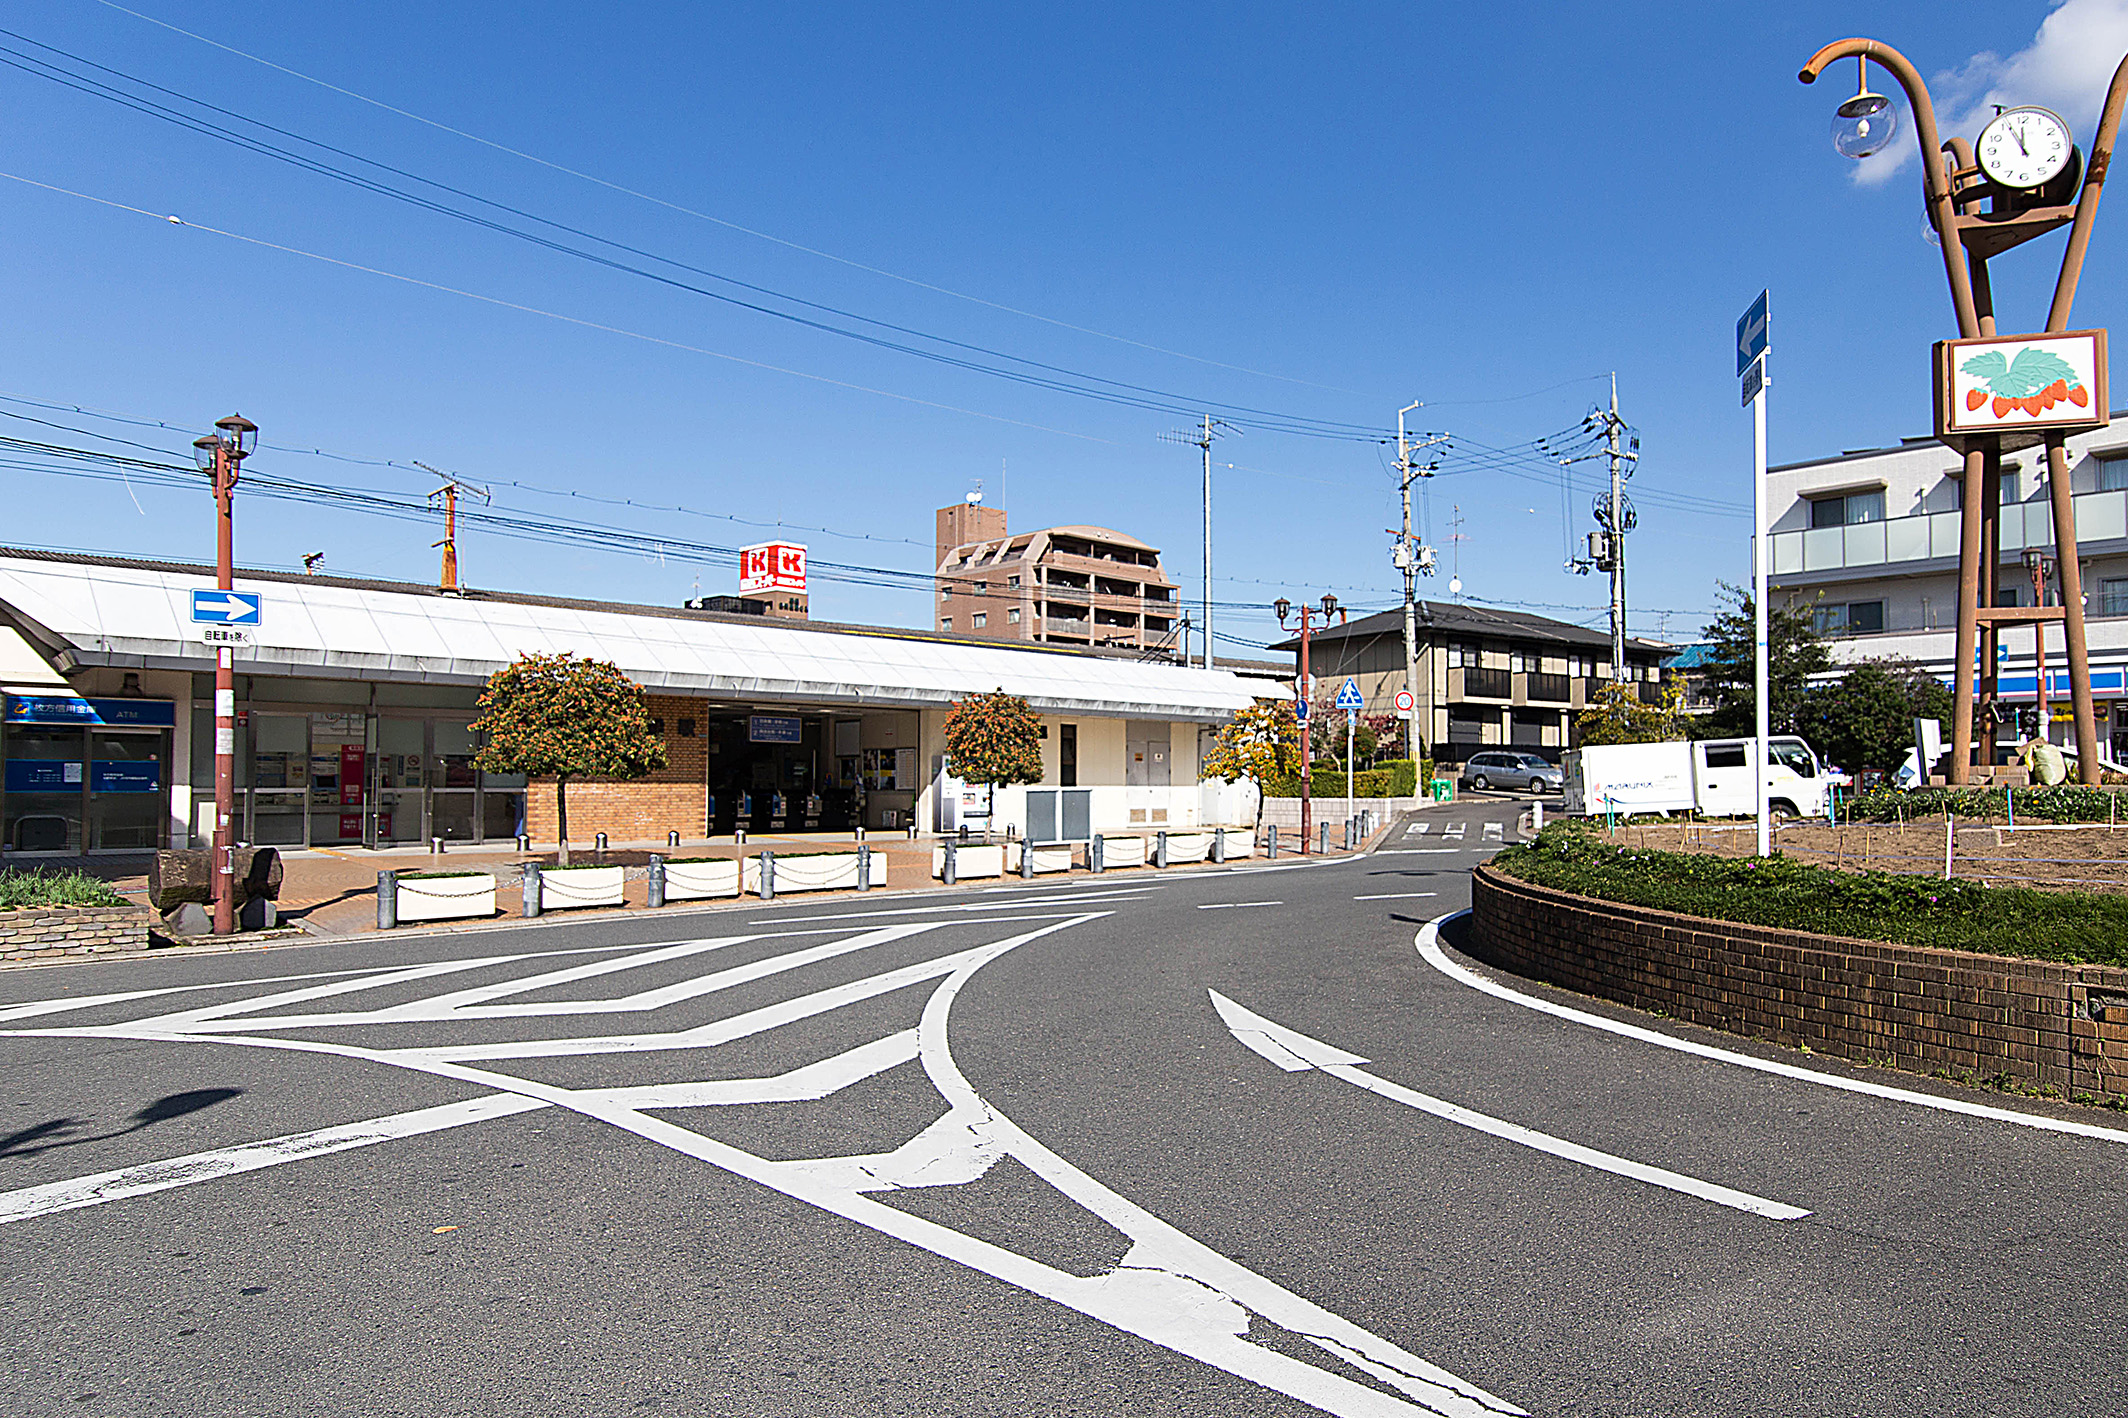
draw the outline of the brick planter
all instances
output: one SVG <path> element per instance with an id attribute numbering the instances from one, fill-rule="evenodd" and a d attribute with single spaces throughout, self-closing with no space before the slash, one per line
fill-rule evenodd
<path id="1" fill-rule="evenodd" d="M 123 906 L 119 907 L 62 907 L 24 908 L 0 911 L 0 960 L 11 961 L 145 949 L 149 945 L 148 930 L 151 914 L 145 907 Z"/>
<path id="2" fill-rule="evenodd" d="M 1888 1063 L 1911 1070 L 2000 1073 L 2073 1092 L 2128 1098 L 2128 969 L 2069 965 L 1851 939 L 1693 917 L 1588 898 L 1528 884 L 1486 866 L 1473 873 L 1470 954 L 1501 969 L 1680 1020 L 1863 1062 Z"/>

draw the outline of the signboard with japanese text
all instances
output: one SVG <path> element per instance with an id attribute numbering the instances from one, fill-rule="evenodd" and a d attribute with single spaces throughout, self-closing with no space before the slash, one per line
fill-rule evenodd
<path id="1" fill-rule="evenodd" d="M 806 548 L 802 545 L 773 542 L 741 548 L 739 589 L 742 593 L 770 591 L 806 591 Z"/>

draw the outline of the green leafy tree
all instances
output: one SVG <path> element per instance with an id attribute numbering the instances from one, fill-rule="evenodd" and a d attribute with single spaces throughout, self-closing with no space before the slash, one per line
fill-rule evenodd
<path id="1" fill-rule="evenodd" d="M 1858 777 L 1865 770 L 1895 772 L 1913 744 L 1913 721 L 1917 718 L 1951 719 L 1954 701 L 1948 689 L 1914 663 L 1901 659 L 1882 659 L 1860 663 L 1837 680 L 1809 690 L 1796 713 L 1798 730 L 1820 753 Z"/>
<path id="2" fill-rule="evenodd" d="M 1755 636 L 1753 599 L 1741 588 L 1723 582 L 1719 593 L 1730 606 L 1702 629 L 1713 648 L 1705 666 L 1706 688 L 1715 708 L 1698 723 L 1700 737 L 1730 737 L 1747 735 L 1755 731 Z M 1768 627 L 1770 732 L 1781 734 L 1799 733 L 1797 714 L 1812 678 L 1831 668 L 1832 657 L 1815 630 L 1810 606 L 1772 607 Z"/>
<path id="3" fill-rule="evenodd" d="M 1219 777 L 1230 783 L 1246 778 L 1259 788 L 1258 816 L 1260 820 L 1262 799 L 1273 782 L 1297 777 L 1299 770 L 1299 727 L 1291 699 L 1258 699 L 1221 728 L 1203 762 L 1203 778 Z"/>
<path id="4" fill-rule="evenodd" d="M 1583 746 L 1656 742 L 1689 738 L 1685 705 L 1686 690 L 1682 678 L 1673 674 L 1663 683 L 1661 704 L 1652 705 L 1641 702 L 1637 682 L 1613 680 L 1604 684 L 1575 720 L 1579 741 Z"/>
<path id="5" fill-rule="evenodd" d="M 1041 723 L 1025 699 L 999 689 L 987 694 L 979 694 L 956 702 L 944 723 L 944 737 L 951 773 L 964 782 L 985 784 L 993 790 L 998 785 L 1039 783 L 1043 776 L 1040 747 Z"/>
<path id="6" fill-rule="evenodd" d="M 663 740 L 652 732 L 643 691 L 615 664 L 563 655 L 525 654 L 490 677 L 479 701 L 480 718 L 471 726 L 487 740 L 474 758 L 478 768 L 488 771 L 555 779 L 560 864 L 570 863 L 565 789 L 571 777 L 637 779 L 667 763 Z"/>

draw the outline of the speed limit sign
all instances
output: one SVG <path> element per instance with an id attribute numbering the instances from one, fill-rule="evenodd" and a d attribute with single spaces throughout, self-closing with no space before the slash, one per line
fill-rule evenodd
<path id="1" fill-rule="evenodd" d="M 1401 690 L 1396 693 L 1394 701 L 1396 712 L 1400 714 L 1410 714 L 1415 708 L 1415 698 L 1409 690 Z"/>

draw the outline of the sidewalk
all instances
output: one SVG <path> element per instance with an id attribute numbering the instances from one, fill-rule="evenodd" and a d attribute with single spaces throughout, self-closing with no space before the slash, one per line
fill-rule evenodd
<path id="1" fill-rule="evenodd" d="M 529 862 L 552 868 L 559 860 L 553 850 L 520 853 L 512 847 L 470 844 L 435 855 L 421 847 L 292 849 L 282 853 L 283 883 L 278 905 L 281 918 L 314 936 L 339 938 L 375 931 L 377 876 L 382 871 L 492 871 L 497 878 L 498 921 L 522 917 L 522 867 Z M 623 907 L 568 910 L 567 918 L 606 919 L 647 911 L 647 865 L 653 853 L 669 860 L 750 857 L 767 850 L 781 855 L 855 850 L 855 836 L 845 832 L 751 835 L 742 847 L 729 838 L 685 841 L 676 849 L 659 840 L 612 844 L 602 853 L 572 842 L 571 864 L 627 867 Z M 958 837 L 925 835 L 913 840 L 899 834 L 870 836 L 865 844 L 886 862 L 886 891 L 944 889 L 931 874 L 933 849 Z M 145 904 L 150 853 L 37 860 L 20 866 L 82 870 L 108 880 L 120 893 Z M 1034 880 L 1053 882 L 1091 876 L 1083 865 L 1068 872 L 1046 872 Z M 484 924 L 476 920 L 401 928 L 409 932 L 459 929 Z M 1280 860 L 1319 859 L 1312 851 L 1304 859 L 1282 831 Z M 1017 881 L 1018 876 L 968 879 L 961 884 L 973 889 Z M 1378 844 L 1395 817 L 1353 850 L 1363 852 Z M 839 900 L 857 894 L 848 890 L 806 893 Z M 1259 831 L 1253 863 L 1265 861 L 1264 834 Z M 1132 876 L 1153 868 L 1114 867 L 1110 871 Z M 1338 849 L 1333 832 L 1332 857 L 1353 855 Z"/>

